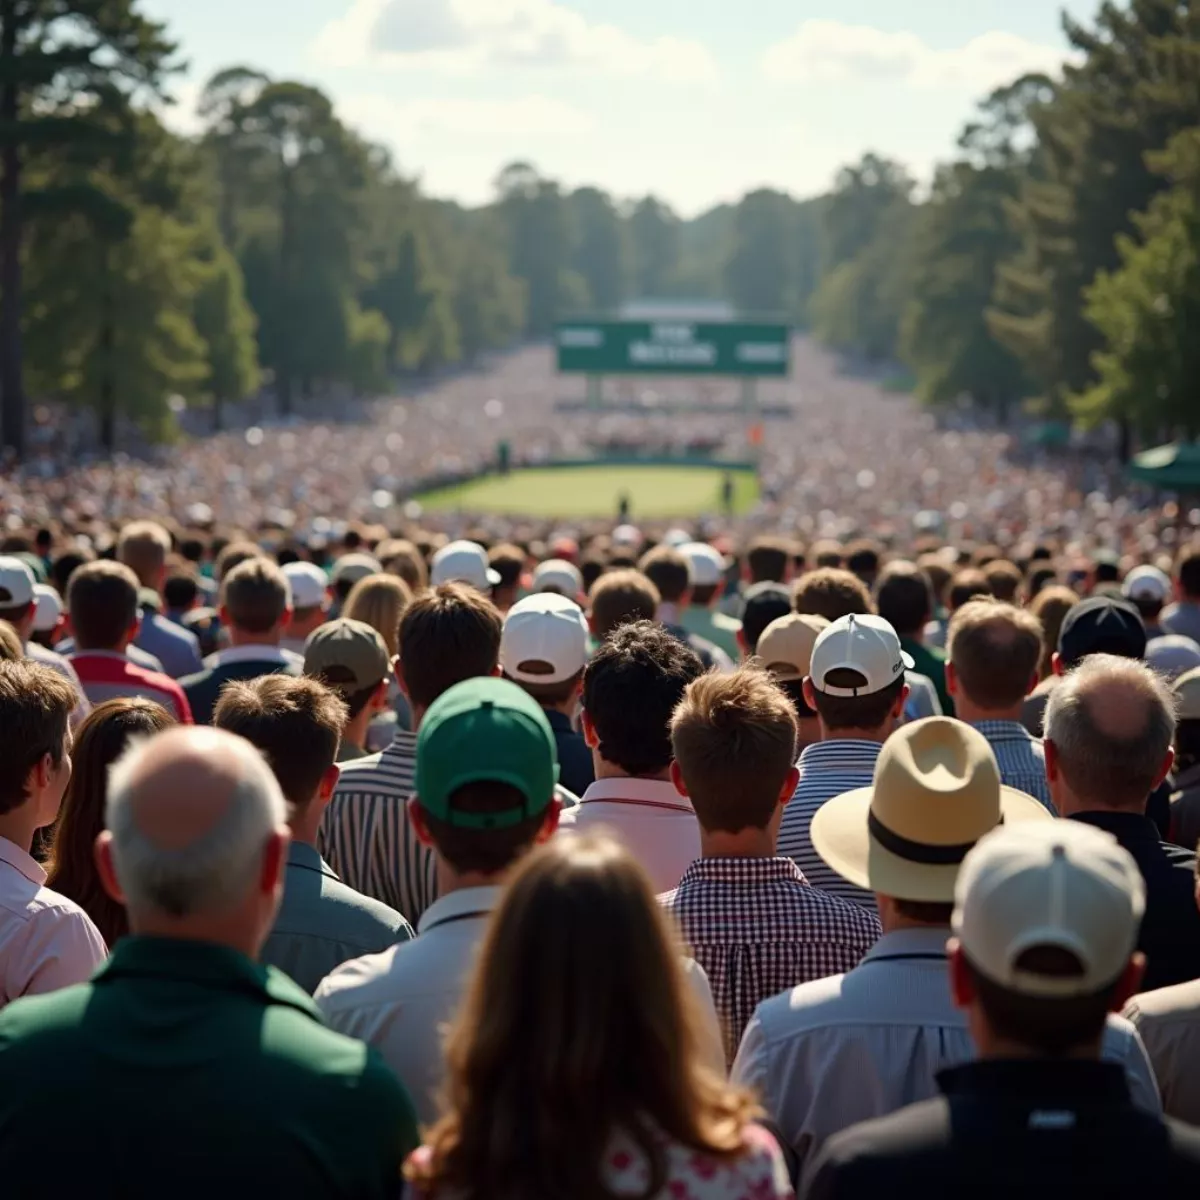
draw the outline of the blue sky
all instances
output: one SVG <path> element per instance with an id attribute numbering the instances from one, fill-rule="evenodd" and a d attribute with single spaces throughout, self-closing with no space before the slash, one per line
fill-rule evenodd
<path id="1" fill-rule="evenodd" d="M 948 154 L 977 97 L 1026 69 L 1053 69 L 1067 53 L 1055 0 L 143 0 L 144 11 L 167 22 L 191 66 L 174 90 L 181 101 L 171 119 L 186 130 L 197 87 L 215 70 L 237 63 L 317 84 L 330 93 L 347 122 L 391 148 L 405 173 L 420 176 L 427 191 L 473 203 L 485 201 L 500 167 L 519 157 L 570 185 L 596 183 L 623 197 L 654 192 L 688 216 L 762 184 L 809 196 L 827 187 L 839 166 L 870 149 L 904 160 L 920 178 Z M 1066 10 L 1083 21 L 1094 15 L 1098 0 L 1067 0 Z"/>

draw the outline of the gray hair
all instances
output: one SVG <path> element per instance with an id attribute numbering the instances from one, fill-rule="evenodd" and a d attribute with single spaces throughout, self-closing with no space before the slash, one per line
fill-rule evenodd
<path id="1" fill-rule="evenodd" d="M 1176 702 L 1164 678 L 1140 661 L 1106 654 L 1089 655 L 1051 689 L 1045 716 L 1045 737 L 1054 743 L 1065 778 L 1078 798 L 1113 808 L 1144 801 L 1149 795 L 1175 736 Z M 1127 693 L 1136 694 L 1142 703 L 1129 709 L 1129 725 L 1118 732 L 1099 726 L 1088 701 L 1109 684 L 1119 684 Z"/>
<path id="2" fill-rule="evenodd" d="M 111 834 L 113 868 L 131 911 L 164 913 L 179 918 L 206 913 L 220 913 L 233 907 L 246 895 L 261 865 L 263 852 L 270 833 L 286 823 L 286 803 L 274 774 L 258 752 L 245 743 L 245 753 L 234 752 L 239 769 L 226 813 L 206 834 L 188 846 L 166 849 L 146 837 L 137 824 L 132 801 L 142 784 L 135 777 L 150 739 L 135 741 L 110 769 L 105 822 Z"/>

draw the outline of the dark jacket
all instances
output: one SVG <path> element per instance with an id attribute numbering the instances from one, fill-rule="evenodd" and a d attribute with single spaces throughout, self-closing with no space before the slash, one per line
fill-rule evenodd
<path id="1" fill-rule="evenodd" d="M 943 1071 L 937 1078 L 943 1096 L 852 1127 L 828 1140 L 813 1166 L 804 1195 L 813 1200 L 877 1200 L 881 1197 L 968 1197 L 972 1200 L 1061 1200 L 1074 1196 L 1088 1200 L 1129 1200 L 1133 1197 L 1194 1197 L 1200 1184 L 1200 1130 L 1149 1115 L 1133 1106 L 1121 1067 L 1093 1060 L 979 1061 Z"/>
<path id="2" fill-rule="evenodd" d="M 570 720 L 565 714 L 547 709 L 545 713 L 555 737 L 560 772 L 559 781 L 561 787 L 581 798 L 587 789 L 595 780 L 593 757 L 582 735 L 574 730 Z"/>
<path id="3" fill-rule="evenodd" d="M 1110 832 L 1135 860 L 1146 884 L 1146 908 L 1139 935 L 1138 947 L 1147 957 L 1147 969 L 1141 990 L 1149 991 L 1200 977 L 1200 917 L 1195 896 L 1196 854 L 1161 840 L 1154 822 L 1140 814 L 1108 811 L 1091 811 L 1074 815 L 1075 819 Z"/>
<path id="4" fill-rule="evenodd" d="M 240 658 L 235 661 L 219 663 L 199 673 L 180 680 L 192 711 L 194 722 L 198 725 L 211 725 L 214 711 L 222 689 L 228 683 L 234 681 L 248 681 L 266 675 L 278 673 L 298 677 L 301 673 L 297 666 L 283 663 L 276 657 L 270 657 L 270 648 L 264 648 L 263 658 L 253 660 Z"/>
<path id="5" fill-rule="evenodd" d="M 132 936 L 121 941 L 90 983 L 12 1003 L 0 1013 L 0 1168 L 4 1197 L 55 1200 L 84 1196 L 98 1200 L 158 1200 L 172 1198 L 252 1197 L 321 1200 L 330 1196 L 393 1198 L 403 1157 L 418 1140 L 414 1108 L 405 1090 L 373 1049 L 326 1028 L 312 1000 L 287 977 L 216 944 Z"/>

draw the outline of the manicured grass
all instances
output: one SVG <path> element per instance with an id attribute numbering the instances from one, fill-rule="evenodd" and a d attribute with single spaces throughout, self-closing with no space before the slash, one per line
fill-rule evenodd
<path id="1" fill-rule="evenodd" d="M 629 495 L 631 519 L 686 517 L 720 513 L 724 470 L 718 467 L 683 465 L 602 465 L 519 469 L 506 477 L 494 476 L 418 495 L 414 498 L 428 511 L 448 511 L 542 517 L 616 517 L 622 494 Z M 759 482 L 751 470 L 730 471 L 734 484 L 734 511 L 739 514 L 750 510 L 759 499 Z"/>

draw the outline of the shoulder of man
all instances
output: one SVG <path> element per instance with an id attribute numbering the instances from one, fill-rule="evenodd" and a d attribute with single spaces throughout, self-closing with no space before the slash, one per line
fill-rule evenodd
<path id="1" fill-rule="evenodd" d="M 842 983 L 846 975 L 835 975 L 800 984 L 759 1004 L 755 1014 L 766 1044 L 785 1042 L 827 1030 L 843 1028 L 843 1008 Z"/>
<path id="2" fill-rule="evenodd" d="M 397 942 L 411 940 L 415 935 L 412 927 L 402 914 L 380 901 L 356 890 L 337 879 L 325 878 L 322 882 L 322 901 L 336 908 L 346 927 L 364 941 L 364 952 L 384 949 Z"/>
<path id="3" fill-rule="evenodd" d="M 81 1031 L 95 987 L 89 982 L 73 985 L 50 993 L 19 998 L 6 1005 L 0 1013 L 0 1064 L 4 1063 L 4 1055 L 21 1044 L 44 1035 L 59 1043 L 70 1037 L 72 1031 Z"/>

